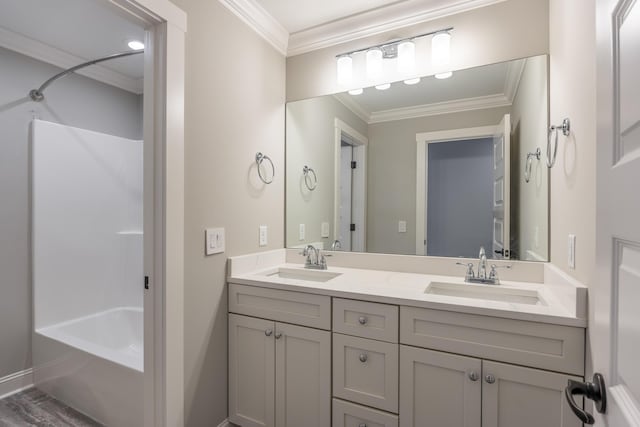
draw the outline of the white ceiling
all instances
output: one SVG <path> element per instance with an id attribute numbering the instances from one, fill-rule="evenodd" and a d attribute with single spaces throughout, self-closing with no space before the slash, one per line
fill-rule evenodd
<path id="1" fill-rule="evenodd" d="M 407 0 L 325 0 L 321 1 L 315 0 L 256 0 L 257 3 L 274 18 L 291 34 L 333 21 L 376 9 L 382 7 L 397 3 L 402 3 Z"/>
<path id="2" fill-rule="evenodd" d="M 0 26 L 5 36 L 10 32 L 29 38 L 52 48 L 51 50 L 73 55 L 83 60 L 89 60 L 115 53 L 130 50 L 126 44 L 132 40 L 144 40 L 144 29 L 127 18 L 103 0 L 0 0 Z M 143 75 L 143 55 L 138 55 L 102 63 L 102 67 L 132 79 L 141 79 Z M 0 37 L 0 47 L 3 41 Z"/>

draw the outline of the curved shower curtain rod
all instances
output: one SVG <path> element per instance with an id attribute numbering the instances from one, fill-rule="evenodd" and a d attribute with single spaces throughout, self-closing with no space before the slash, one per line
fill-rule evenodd
<path id="1" fill-rule="evenodd" d="M 92 60 L 75 66 L 65 70 L 57 74 L 46 81 L 37 89 L 32 89 L 29 93 L 30 98 L 34 101 L 40 102 L 40 101 L 44 100 L 44 95 L 43 91 L 52 83 L 56 80 L 69 74 L 74 72 L 79 69 L 101 62 L 118 58 L 139 54 L 145 52 L 141 48 L 140 50 L 130 51 L 108 55 L 108 56 Z"/>

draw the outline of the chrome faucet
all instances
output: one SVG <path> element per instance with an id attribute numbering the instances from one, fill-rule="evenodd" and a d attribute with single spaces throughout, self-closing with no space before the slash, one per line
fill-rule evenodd
<path id="1" fill-rule="evenodd" d="M 481 279 L 485 279 L 487 277 L 486 272 L 487 263 L 485 250 L 483 246 L 481 246 L 479 252 L 479 257 L 478 255 L 479 260 L 478 265 L 477 278 Z"/>
<path id="2" fill-rule="evenodd" d="M 510 269 L 512 266 L 498 266 L 494 264 L 491 265 L 491 269 L 487 277 L 487 260 L 484 247 L 481 246 L 479 253 L 478 269 L 477 276 L 475 273 L 473 268 L 474 266 L 472 262 L 466 263 L 457 262 L 456 264 L 466 267 L 465 282 L 470 283 L 475 283 L 497 285 L 500 283 L 497 272 L 497 268 L 503 268 Z"/>
<path id="3" fill-rule="evenodd" d="M 331 245 L 331 250 L 334 251 L 342 249 L 342 245 L 340 241 L 336 239 Z"/>
<path id="4" fill-rule="evenodd" d="M 311 269 L 327 270 L 327 265 L 325 256 L 321 252 L 320 250 L 316 248 L 312 245 L 307 245 L 303 250 L 302 255 L 306 257 L 304 268 Z"/>

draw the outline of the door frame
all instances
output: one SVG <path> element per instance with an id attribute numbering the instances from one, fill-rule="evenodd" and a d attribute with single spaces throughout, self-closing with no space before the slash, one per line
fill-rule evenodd
<path id="1" fill-rule="evenodd" d="M 416 255 L 426 255 L 427 229 L 426 225 L 427 217 L 428 199 L 427 195 L 428 185 L 428 165 L 427 150 L 428 144 L 454 141 L 458 141 L 485 138 L 494 136 L 496 129 L 496 125 L 487 126 L 418 133 L 416 135 L 417 150 L 416 159 L 416 230 L 415 239 Z"/>
<path id="2" fill-rule="evenodd" d="M 144 293 L 144 426 L 184 426 L 183 314 L 184 260 L 184 85 L 185 63 L 185 33 L 187 29 L 187 14 L 168 0 L 101 0 L 108 5 L 115 6 L 145 28 L 143 136 L 144 146 L 144 273 L 149 279 L 149 286 Z"/>
<path id="3" fill-rule="evenodd" d="M 356 168 L 357 172 L 353 175 L 352 186 L 352 201 L 355 195 L 359 196 L 358 203 L 352 206 L 352 218 L 356 217 L 356 223 L 363 225 L 353 232 L 351 242 L 352 251 L 363 252 L 366 250 L 366 225 L 367 187 L 366 181 L 367 167 L 366 163 L 368 143 L 368 138 L 360 133 L 340 119 L 334 118 L 334 125 L 334 228 L 333 232 L 334 240 L 339 239 L 340 195 L 341 142 L 344 134 L 353 145 L 353 158 L 361 167 Z"/>

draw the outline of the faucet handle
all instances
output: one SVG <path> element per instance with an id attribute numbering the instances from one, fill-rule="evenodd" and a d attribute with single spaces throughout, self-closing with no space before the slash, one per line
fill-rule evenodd
<path id="1" fill-rule="evenodd" d="M 474 277 L 473 263 L 469 262 L 469 263 L 456 262 L 456 265 L 460 265 L 466 267 L 467 269 L 465 276 L 465 280 L 469 279 Z"/>
<path id="2" fill-rule="evenodd" d="M 495 264 L 491 264 L 491 269 L 489 277 L 490 278 L 494 279 L 497 278 L 497 269 L 502 268 L 507 269 L 511 269 L 512 267 L 511 265 L 499 266 Z"/>

